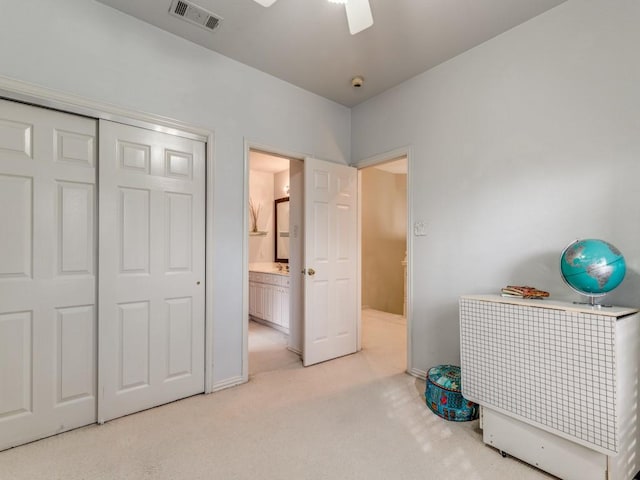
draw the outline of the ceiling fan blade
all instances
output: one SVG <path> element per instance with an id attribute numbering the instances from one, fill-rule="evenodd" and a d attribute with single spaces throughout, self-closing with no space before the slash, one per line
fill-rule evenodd
<path id="1" fill-rule="evenodd" d="M 354 35 L 372 26 L 373 24 L 373 19 L 371 10 L 369 0 L 347 0 L 345 7 L 350 33 Z"/>
<path id="2" fill-rule="evenodd" d="M 268 7 L 272 5 L 277 0 L 253 0 L 257 3 L 263 6 L 264 7 Z"/>

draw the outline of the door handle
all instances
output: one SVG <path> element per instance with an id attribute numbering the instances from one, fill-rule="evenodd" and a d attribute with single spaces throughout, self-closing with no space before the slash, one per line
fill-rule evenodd
<path id="1" fill-rule="evenodd" d="M 304 275 L 305 274 L 309 274 L 307 275 L 311 276 L 315 275 L 316 271 L 312 268 L 308 268 L 310 269 L 304 269 L 300 272 Z"/>

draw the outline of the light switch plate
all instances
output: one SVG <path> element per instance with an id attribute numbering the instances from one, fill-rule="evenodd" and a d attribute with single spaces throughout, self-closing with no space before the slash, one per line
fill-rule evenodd
<path id="1" fill-rule="evenodd" d="M 426 226 L 424 222 L 419 221 L 414 223 L 414 235 L 417 236 L 426 236 Z"/>

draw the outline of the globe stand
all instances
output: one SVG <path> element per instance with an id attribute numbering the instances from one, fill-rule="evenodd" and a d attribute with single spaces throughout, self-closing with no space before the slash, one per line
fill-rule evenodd
<path id="1" fill-rule="evenodd" d="M 585 295 L 580 292 L 577 292 L 589 298 L 589 302 L 583 302 L 573 301 L 573 304 L 580 305 L 590 305 L 591 307 L 600 308 L 612 308 L 613 306 L 614 305 L 602 304 L 596 303 L 596 298 L 598 298 L 603 295 L 597 296 L 595 296 Z M 574 289 L 574 291 L 578 291 L 576 290 Z"/>

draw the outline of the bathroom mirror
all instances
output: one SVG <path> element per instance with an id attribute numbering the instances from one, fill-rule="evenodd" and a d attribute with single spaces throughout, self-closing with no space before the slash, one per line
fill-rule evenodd
<path id="1" fill-rule="evenodd" d="M 275 199 L 275 230 L 275 262 L 288 263 L 289 261 L 289 197 Z"/>

